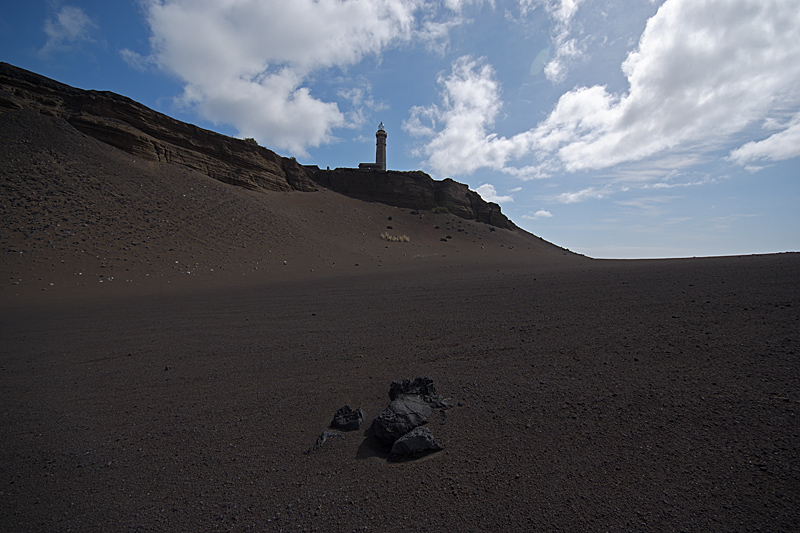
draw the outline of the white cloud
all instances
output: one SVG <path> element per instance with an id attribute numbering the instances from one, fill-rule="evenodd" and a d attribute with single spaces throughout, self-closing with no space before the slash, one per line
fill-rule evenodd
<path id="1" fill-rule="evenodd" d="M 622 66 L 630 85 L 628 94 L 614 95 L 601 86 L 581 87 L 564 94 L 549 117 L 535 131 L 537 149 L 545 153 L 555 153 L 568 171 L 603 168 L 624 162 L 640 160 L 667 150 L 716 148 L 732 134 L 740 132 L 757 120 L 765 118 L 773 109 L 800 105 L 800 93 L 796 81 L 800 76 L 800 45 L 796 37 L 800 14 L 795 0 L 668 0 L 648 22 L 637 49 L 630 54 Z"/>
<path id="2" fill-rule="evenodd" d="M 486 132 L 492 126 L 502 106 L 499 83 L 495 80 L 493 68 L 483 59 L 476 60 L 468 56 L 464 56 L 453 62 L 451 73 L 446 76 L 441 74 L 437 80 L 442 89 L 442 106 L 418 106 L 411 109 L 411 115 L 403 124 L 403 129 L 411 135 L 433 137 L 418 153 L 428 157 L 428 163 L 438 174 L 468 174 L 481 167 L 501 169 L 509 158 L 524 153 L 527 143 L 521 138 L 507 139 Z"/>
<path id="3" fill-rule="evenodd" d="M 473 4 L 481 5 L 485 0 L 444 0 L 444 5 L 449 9 L 455 12 L 460 13 L 463 6 Z M 486 0 L 493 8 L 494 6 L 494 0 Z"/>
<path id="4" fill-rule="evenodd" d="M 427 106 L 415 106 L 410 109 L 410 117 L 403 122 L 402 129 L 406 131 L 410 135 L 415 137 L 432 136 L 436 135 L 436 121 L 440 113 L 437 105 Z"/>
<path id="5" fill-rule="evenodd" d="M 561 203 L 568 204 L 581 202 L 590 199 L 602 199 L 609 195 L 609 191 L 602 189 L 598 189 L 594 187 L 589 187 L 579 191 L 562 193 L 557 197 L 557 201 Z"/>
<path id="6" fill-rule="evenodd" d="M 662 195 L 658 196 L 652 196 L 636 197 L 631 199 L 615 201 L 615 204 L 629 208 L 635 208 L 638 215 L 658 216 L 662 215 L 666 212 L 664 205 L 681 198 L 677 196 L 671 196 Z"/>
<path id="7" fill-rule="evenodd" d="M 660 162 L 673 161 L 674 169 L 710 156 L 733 139 L 751 131 L 753 125 L 763 121 L 774 127 L 779 117 L 798 112 L 800 105 L 800 42 L 797 38 L 800 14 L 796 0 L 667 0 L 648 22 L 638 44 L 621 66 L 629 85 L 626 93 L 612 93 L 604 86 L 578 87 L 563 94 L 547 118 L 531 129 L 507 138 L 491 132 L 502 105 L 499 85 L 490 64 L 464 57 L 454 63 L 451 75 L 438 77 L 442 90 L 442 105 L 415 108 L 406 124 L 407 131 L 432 137 L 419 153 L 426 156 L 433 169 L 442 174 L 468 174 L 479 168 L 491 168 L 524 178 L 545 177 L 561 171 L 573 172 L 604 168 L 658 157 Z M 798 156 L 798 115 L 779 132 L 763 141 L 746 144 L 730 154 L 739 163 L 764 159 L 773 160 Z M 579 2 L 562 2 L 560 10 L 551 10 L 559 20 L 570 20 Z M 524 156 L 533 156 L 519 169 L 508 163 Z M 533 0 L 527 4 L 542 4 Z"/>
<path id="8" fill-rule="evenodd" d="M 543 67 L 543 71 L 547 79 L 555 83 L 563 82 L 566 77 L 570 64 L 584 55 L 583 45 L 579 43 L 577 39 L 571 36 L 572 32 L 573 21 L 580 5 L 585 0 L 519 0 L 520 12 L 523 17 L 534 10 L 538 6 L 542 6 L 554 23 L 551 34 L 554 50 L 550 58 L 549 49 L 546 58 L 547 62 Z"/>
<path id="9" fill-rule="evenodd" d="M 504 173 L 513 176 L 521 180 L 526 181 L 536 179 L 545 179 L 550 177 L 554 171 L 558 170 L 557 166 L 548 161 L 546 161 L 541 164 L 525 166 L 520 168 L 508 166 L 505 166 L 499 169 Z M 520 151 L 527 151 L 523 148 L 520 148 Z M 522 142 L 524 145 L 524 139 Z"/>
<path id="10" fill-rule="evenodd" d="M 798 113 L 792 119 L 782 130 L 761 141 L 751 141 L 730 152 L 730 158 L 742 166 L 749 162 L 762 160 L 777 161 L 789 159 L 800 156 L 800 113 Z M 755 168 L 747 165 L 746 168 Z"/>
<path id="11" fill-rule="evenodd" d="M 333 68 L 346 68 L 359 62 L 366 56 L 379 54 L 387 48 L 417 40 L 428 43 L 446 38 L 448 17 L 460 11 L 463 5 L 482 0 L 452 0 L 434 5 L 418 0 L 236 0 L 220 2 L 185 0 L 146 0 L 147 17 L 151 32 L 151 59 L 162 69 L 179 77 L 184 83 L 182 103 L 196 108 L 202 117 L 213 122 L 232 124 L 242 136 L 254 137 L 263 144 L 304 156 L 308 147 L 315 147 L 333 141 L 333 129 L 348 125 L 349 120 L 361 120 L 358 111 L 349 115 L 341 110 L 336 102 L 325 101 L 312 94 L 308 81 L 314 73 Z M 141 63 L 131 52 L 122 55 L 135 65 Z M 438 15 L 444 27 L 429 24 Z"/>
<path id="12" fill-rule="evenodd" d="M 39 55 L 46 55 L 55 50 L 67 48 L 82 42 L 93 42 L 91 35 L 97 27 L 96 23 L 79 7 L 66 5 L 45 22 L 44 31 L 48 38 L 46 44 L 39 51 Z"/>
<path id="13" fill-rule="evenodd" d="M 465 24 L 472 21 L 463 15 L 464 8 L 471 5 L 480 6 L 486 2 L 493 8 L 495 4 L 493 0 L 440 0 L 438 1 L 420 1 L 420 28 L 415 31 L 415 37 L 425 44 L 429 50 L 443 57 L 449 47 L 449 33 L 452 28 Z M 451 16 L 442 16 L 440 6 L 449 11 Z"/>
<path id="14" fill-rule="evenodd" d="M 703 178 L 685 182 L 660 181 L 655 183 L 650 183 L 642 185 L 638 188 L 645 189 L 665 189 L 682 188 L 695 187 L 717 183 L 729 177 L 727 176 L 720 176 L 712 177 L 708 176 Z"/>
<path id="15" fill-rule="evenodd" d="M 364 82 L 361 86 L 345 88 L 338 90 L 336 95 L 350 103 L 352 110 L 345 114 L 347 126 L 355 128 L 360 127 L 367 122 L 367 114 L 371 112 L 385 110 L 387 106 L 374 100 L 371 90 L 371 86 L 368 82 Z"/>
<path id="16" fill-rule="evenodd" d="M 542 209 L 537 211 L 533 215 L 527 214 L 522 216 L 523 219 L 532 220 L 537 220 L 543 218 L 552 218 L 553 214 L 549 211 Z"/>
<path id="17" fill-rule="evenodd" d="M 489 202 L 500 203 L 504 203 L 513 202 L 513 195 L 508 195 L 502 196 L 497 194 L 496 188 L 491 184 L 484 184 L 474 189 L 485 201 Z"/>
<path id="18" fill-rule="evenodd" d="M 120 57 L 131 67 L 142 72 L 147 70 L 153 63 L 151 59 L 127 48 L 119 50 Z"/>

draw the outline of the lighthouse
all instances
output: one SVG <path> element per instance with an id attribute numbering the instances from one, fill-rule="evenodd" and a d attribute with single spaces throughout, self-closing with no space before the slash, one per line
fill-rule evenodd
<path id="1" fill-rule="evenodd" d="M 386 140 L 387 136 L 383 122 L 381 122 L 376 133 L 376 164 L 379 169 L 385 171 L 387 167 L 386 164 Z"/>
<path id="2" fill-rule="evenodd" d="M 381 122 L 376 133 L 376 152 L 375 163 L 359 163 L 359 169 L 364 170 L 377 170 L 386 171 L 386 140 L 387 136 L 383 122 Z"/>

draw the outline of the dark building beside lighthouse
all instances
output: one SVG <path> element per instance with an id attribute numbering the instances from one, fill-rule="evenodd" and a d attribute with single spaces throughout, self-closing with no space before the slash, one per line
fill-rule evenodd
<path id="1" fill-rule="evenodd" d="M 384 124 L 381 122 L 376 133 L 376 154 L 375 163 L 359 163 L 359 169 L 370 170 L 379 170 L 386 171 L 387 168 L 386 163 L 386 140 L 387 136 Z"/>

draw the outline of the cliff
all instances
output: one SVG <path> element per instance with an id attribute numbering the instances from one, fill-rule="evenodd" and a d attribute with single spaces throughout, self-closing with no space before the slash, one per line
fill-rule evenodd
<path id="1" fill-rule="evenodd" d="M 83 133 L 144 159 L 174 163 L 199 171 L 220 181 L 252 189 L 309 191 L 315 188 L 302 167 L 293 160 L 281 157 L 269 150 L 247 142 L 212 132 L 171 118 L 115 93 L 77 89 L 5 63 L 0 63 L 0 108 L 32 108 L 45 115 L 61 118 Z"/>
<path id="2" fill-rule="evenodd" d="M 338 168 L 334 170 L 320 170 L 315 167 L 307 167 L 313 180 L 317 183 L 334 191 L 359 199 L 378 202 L 394 206 L 419 210 L 429 210 L 442 209 L 462 218 L 479 221 L 502 228 L 515 229 L 515 225 L 502 214 L 499 205 L 484 201 L 479 194 L 471 190 L 465 185 L 448 178 L 441 181 L 434 180 L 424 172 L 377 171 L 346 168 Z"/>
<path id="3" fill-rule="evenodd" d="M 409 172 L 344 169 L 324 171 L 314 166 L 303 166 L 255 143 L 226 136 L 176 120 L 125 97 L 111 92 L 78 89 L 0 61 L 0 109 L 33 109 L 44 115 L 63 119 L 83 133 L 143 159 L 176 164 L 198 171 L 220 181 L 249 189 L 269 191 L 312 191 L 322 186 L 355 198 L 420 210 L 444 209 L 459 217 L 480 221 L 500 227 L 514 229 L 514 225 L 501 213 L 499 205 L 486 202 L 466 186 L 449 179 L 437 182 L 423 172 Z"/>

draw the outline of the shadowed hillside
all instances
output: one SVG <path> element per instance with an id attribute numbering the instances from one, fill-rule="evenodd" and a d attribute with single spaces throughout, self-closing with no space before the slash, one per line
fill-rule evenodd
<path id="1" fill-rule="evenodd" d="M 255 190 L 268 191 L 314 191 L 320 185 L 357 198 L 420 210 L 445 209 L 459 217 L 511 229 L 516 227 L 501 213 L 498 204 L 486 202 L 465 185 L 449 180 L 438 182 L 423 172 L 360 171 L 356 169 L 339 169 L 333 172 L 323 171 L 315 166 L 302 166 L 292 158 L 286 158 L 254 143 L 218 134 L 171 118 L 148 108 L 128 98 L 106 91 L 88 91 L 77 89 L 5 63 L 0 63 L 0 109 L 33 109 L 44 115 L 62 118 L 81 132 L 143 159 L 177 164 L 223 182 Z"/>
<path id="2" fill-rule="evenodd" d="M 467 265 L 509 263 L 528 265 L 569 258 L 565 251 L 523 231 L 504 229 L 458 217 L 447 211 L 435 213 L 358 200 L 322 188 L 311 191 L 250 189 L 224 183 L 181 164 L 154 161 L 119 150 L 75 129 L 67 119 L 45 115 L 34 109 L 6 109 L 0 112 L 0 203 L 2 262 L 6 276 L 2 289 L 16 295 L 38 291 L 89 291 L 102 286 L 104 291 L 153 285 L 241 281 L 254 279 L 271 280 L 289 277 L 351 274 L 378 269 L 407 269 L 435 265 L 450 268 Z M 380 236 L 408 236 L 408 242 L 394 242 Z"/>

